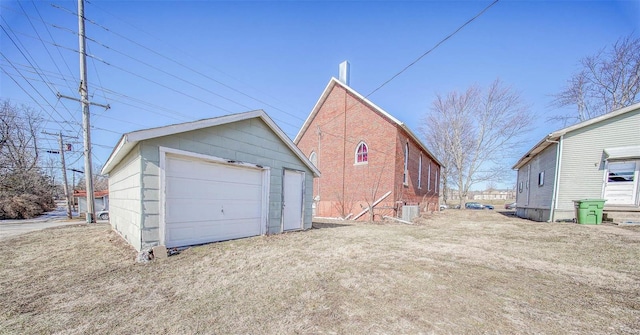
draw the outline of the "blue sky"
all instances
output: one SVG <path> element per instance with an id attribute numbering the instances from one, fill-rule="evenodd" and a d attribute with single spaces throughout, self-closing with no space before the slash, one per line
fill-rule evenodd
<path id="1" fill-rule="evenodd" d="M 103 165 L 122 133 L 136 130 L 263 108 L 290 137 L 294 137 L 331 77 L 338 76 L 338 64 L 347 59 L 351 64 L 351 87 L 366 96 L 493 1 L 263 1 L 91 1 L 85 4 L 86 30 L 90 57 L 88 61 L 89 87 L 93 102 L 112 105 L 110 110 L 92 107 L 94 165 Z M 474 84 L 487 85 L 498 77 L 521 93 L 537 120 L 521 152 L 515 153 L 504 163 L 510 166 L 543 136 L 564 125 L 545 121 L 548 117 L 567 112 L 550 106 L 553 94 L 559 92 L 576 69 L 580 58 L 590 55 L 629 34 L 640 34 L 640 1 L 517 1 L 501 0 L 484 14 L 404 73 L 368 98 L 416 131 L 437 93 L 462 90 Z M 3 29 L 0 33 L 0 98 L 26 104 L 42 111 L 46 130 L 81 137 L 79 124 L 81 116 L 79 103 L 67 100 L 58 101 L 54 92 L 76 97 L 79 78 L 77 46 L 77 3 L 72 1 L 2 1 L 0 7 Z M 79 138 L 66 161 L 82 171 L 82 145 Z M 43 146 L 56 147 L 55 141 L 43 135 Z M 504 179 L 507 185 L 513 182 L 515 174 Z"/>

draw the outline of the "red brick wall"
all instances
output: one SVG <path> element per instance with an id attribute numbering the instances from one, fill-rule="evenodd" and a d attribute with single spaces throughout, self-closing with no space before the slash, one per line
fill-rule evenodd
<path id="1" fill-rule="evenodd" d="M 420 147 L 403 129 L 399 128 L 396 140 L 396 147 L 399 154 L 395 164 L 397 173 L 396 182 L 397 187 L 396 200 L 399 204 L 420 205 L 422 211 L 432 211 L 438 209 L 439 197 L 438 181 L 440 174 L 439 166 L 430 155 L 421 149 Z M 409 151 L 408 164 L 407 170 L 408 174 L 407 183 L 403 185 L 404 155 L 405 150 L 407 143 Z M 420 169 L 420 158 L 422 155 L 422 169 Z M 420 184 L 419 181 L 419 171 L 421 176 Z M 429 165 L 431 165 L 431 169 L 429 172 Z"/>
<path id="2" fill-rule="evenodd" d="M 389 191 L 393 193 L 377 206 L 376 215 L 394 215 L 393 207 L 399 202 L 413 204 L 429 202 L 434 203 L 430 209 L 437 208 L 438 197 L 434 187 L 435 183 L 435 162 L 432 167 L 432 176 L 431 191 L 427 190 L 428 164 L 432 159 L 423 151 L 422 188 L 417 188 L 418 163 L 420 154 L 418 147 L 396 124 L 373 110 L 339 85 L 335 85 L 297 144 L 308 158 L 313 151 L 317 154 L 318 168 L 323 176 L 314 180 L 314 197 L 319 197 L 320 201 L 316 203 L 316 216 L 327 217 L 339 217 L 350 213 L 356 215 L 373 202 Z M 404 144 L 408 139 L 410 148 L 409 165 L 409 184 L 405 187 L 402 182 L 404 165 Z M 356 148 L 362 141 L 368 145 L 368 162 L 364 164 L 356 164 L 355 159 Z M 370 220 L 369 214 L 365 214 L 361 219 Z"/>

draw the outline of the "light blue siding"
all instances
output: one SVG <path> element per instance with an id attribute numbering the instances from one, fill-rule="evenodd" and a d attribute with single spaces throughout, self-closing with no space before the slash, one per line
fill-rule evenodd
<path id="1" fill-rule="evenodd" d="M 159 167 L 160 161 L 159 146 L 232 160 L 261 165 L 270 168 L 270 184 L 267 233 L 272 234 L 281 232 L 282 205 L 282 188 L 283 168 L 305 171 L 306 177 L 306 186 L 304 210 L 304 229 L 311 228 L 311 215 L 313 179 L 313 174 L 301 160 L 271 130 L 261 119 L 256 118 L 143 141 L 140 145 L 142 184 L 141 201 L 141 244 L 143 248 L 159 244 L 159 230 L 160 202 L 159 192 L 160 186 Z"/>
<path id="2" fill-rule="evenodd" d="M 140 228 L 142 223 L 141 210 L 141 159 L 139 153 L 139 146 L 136 146 L 109 174 L 110 218 L 110 223 L 115 230 L 121 235 L 137 250 L 141 250 L 141 232 Z"/>

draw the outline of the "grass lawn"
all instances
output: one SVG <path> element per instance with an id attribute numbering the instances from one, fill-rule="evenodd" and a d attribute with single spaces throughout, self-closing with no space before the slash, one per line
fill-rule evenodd
<path id="1" fill-rule="evenodd" d="M 136 254 L 107 224 L 70 226 L 40 231 L 0 241 L 0 333 L 13 334 L 33 333 L 82 334 L 221 334 L 236 333 L 269 334 L 301 333 L 338 334 L 417 333 L 456 334 L 467 333 L 640 334 L 640 227 L 589 226 L 566 223 L 538 223 L 505 216 L 495 212 L 449 210 L 423 218 L 415 225 L 367 223 L 313 224 L 316 228 L 308 231 L 223 242 L 188 249 L 178 255 L 145 264 L 134 263 Z"/>

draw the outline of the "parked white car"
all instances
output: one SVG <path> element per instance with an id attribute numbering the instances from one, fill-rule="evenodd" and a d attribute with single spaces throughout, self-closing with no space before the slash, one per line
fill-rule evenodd
<path id="1" fill-rule="evenodd" d="M 98 219 L 105 220 L 109 220 L 109 214 L 108 210 L 104 210 L 102 211 L 98 211 L 96 214 L 96 218 Z"/>

